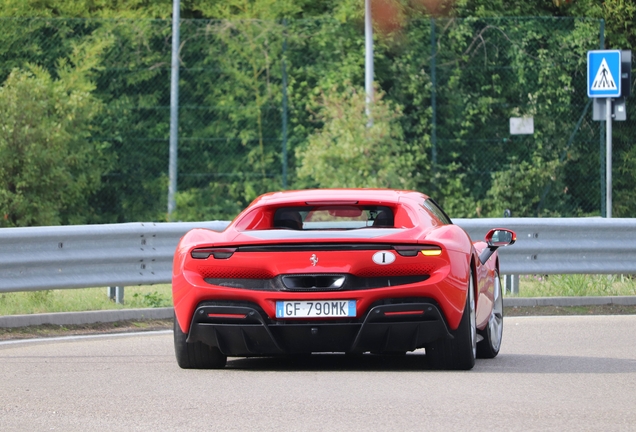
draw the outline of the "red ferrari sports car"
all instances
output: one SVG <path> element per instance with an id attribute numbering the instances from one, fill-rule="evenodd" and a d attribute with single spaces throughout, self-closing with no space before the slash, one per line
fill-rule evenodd
<path id="1" fill-rule="evenodd" d="M 476 357 L 493 358 L 499 353 L 503 326 L 503 303 L 496 249 L 515 243 L 515 232 L 500 228 L 490 230 L 483 241 L 473 242 L 465 231 L 455 224 L 432 199 L 418 192 L 377 189 L 323 189 L 270 193 L 257 198 L 222 232 L 203 229 L 190 230 L 178 243 L 173 264 L 174 340 L 177 362 L 181 368 L 223 368 L 228 356 L 265 356 L 319 352 L 394 354 L 425 348 L 425 357 L 434 368 L 453 369 L 472 369 Z"/>

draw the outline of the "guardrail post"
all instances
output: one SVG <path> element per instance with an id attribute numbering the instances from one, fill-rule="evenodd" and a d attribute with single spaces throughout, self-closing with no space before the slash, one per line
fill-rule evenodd
<path id="1" fill-rule="evenodd" d="M 504 275 L 504 289 L 505 293 L 508 293 L 514 295 L 519 295 L 519 275 Z"/>
<path id="2" fill-rule="evenodd" d="M 114 301 L 118 304 L 123 304 L 124 302 L 124 287 L 122 286 L 115 286 L 111 287 L 108 287 L 108 296 L 110 300 Z"/>

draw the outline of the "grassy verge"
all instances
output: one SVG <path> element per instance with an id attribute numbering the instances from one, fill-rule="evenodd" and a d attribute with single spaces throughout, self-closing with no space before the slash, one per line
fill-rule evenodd
<path id="1" fill-rule="evenodd" d="M 116 304 L 108 298 L 107 288 L 76 289 L 10 293 L 0 294 L 0 315 L 10 315 L 134 308 L 166 307 L 172 305 L 171 284 L 147 286 L 125 287 L 124 305 Z M 630 277 L 622 276 L 592 275 L 553 275 L 549 276 L 520 276 L 520 297 L 636 295 L 636 281 Z M 172 328 L 172 320 L 145 320 L 63 326 L 47 325 L 19 328 L 0 328 L 0 340 L 24 339 L 73 335 L 100 334 L 160 330 L 168 330 Z M 591 315 L 636 314 L 636 306 L 604 305 L 591 306 L 563 307 L 548 306 L 532 307 L 505 307 L 504 316 L 571 315 Z"/>
<path id="2" fill-rule="evenodd" d="M 125 287 L 124 304 L 116 304 L 108 298 L 107 288 L 69 289 L 8 293 L 0 294 L 0 315 L 10 315 L 99 310 L 134 308 L 168 307 L 172 305 L 171 284 L 161 285 Z M 522 275 L 520 279 L 519 297 L 582 296 L 625 296 L 636 295 L 636 279 L 631 276 L 611 275 L 566 275 L 532 276 Z"/>
<path id="3" fill-rule="evenodd" d="M 560 297 L 583 296 L 627 296 L 636 295 L 636 278 L 632 275 L 591 275 L 572 274 L 568 275 L 524 275 L 520 276 L 519 287 L 519 297 Z"/>
<path id="4" fill-rule="evenodd" d="M 117 304 L 109 299 L 107 288 L 69 289 L 8 293 L 0 294 L 0 315 L 13 315 L 98 310 L 165 307 L 172 306 L 171 284 L 160 285 L 125 287 L 124 292 L 124 304 Z"/>

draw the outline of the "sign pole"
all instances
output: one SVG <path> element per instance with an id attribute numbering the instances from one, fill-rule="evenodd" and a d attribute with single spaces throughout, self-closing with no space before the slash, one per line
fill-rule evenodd
<path id="1" fill-rule="evenodd" d="M 606 102 L 606 174 L 606 218 L 612 218 L 612 99 L 607 97 Z"/>
<path id="2" fill-rule="evenodd" d="M 605 132 L 606 138 L 606 210 L 605 208 L 606 218 L 612 218 L 612 128 L 613 98 L 619 98 L 629 94 L 626 89 L 623 95 L 622 88 L 624 79 L 622 71 L 623 63 L 627 63 L 625 72 L 628 79 L 631 66 L 631 56 L 625 54 L 620 50 L 596 50 L 587 52 L 588 63 L 587 72 L 587 88 L 588 98 L 605 98 L 605 114 L 604 118 L 606 128 Z M 624 120 L 625 106 L 621 102 L 616 109 L 617 115 L 615 120 Z M 594 120 L 603 120 L 601 104 L 595 104 L 598 108 L 593 115 Z M 630 86 L 628 81 L 626 87 Z"/>
<path id="3" fill-rule="evenodd" d="M 169 147 L 169 174 L 168 199 L 167 220 L 173 222 L 173 214 L 176 209 L 177 177 L 178 136 L 179 85 L 179 56 L 180 34 L 180 0 L 173 0 L 172 35 L 171 58 L 171 75 L 170 98 L 170 124 Z"/>
<path id="4" fill-rule="evenodd" d="M 372 107 L 374 100 L 374 90 L 373 86 L 374 74 L 374 51 L 373 36 L 372 17 L 371 0 L 365 0 L 365 80 L 366 102 L 367 127 L 373 126 Z"/>

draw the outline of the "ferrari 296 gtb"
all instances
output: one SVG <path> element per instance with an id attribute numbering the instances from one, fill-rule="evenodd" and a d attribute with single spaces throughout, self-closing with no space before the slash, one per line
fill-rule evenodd
<path id="1" fill-rule="evenodd" d="M 418 192 L 378 189 L 318 189 L 270 193 L 257 198 L 221 232 L 195 228 L 184 235 L 177 246 L 173 262 L 174 340 L 177 363 L 183 368 L 223 368 L 228 357 L 268 356 L 324 352 L 399 354 L 425 347 L 425 358 L 433 368 L 467 370 L 474 366 L 476 358 L 494 358 L 500 350 L 503 327 L 503 304 L 497 248 L 514 244 L 516 233 L 503 228 L 492 228 L 482 240 L 473 242 L 467 233 L 453 222 L 431 198 Z"/>

